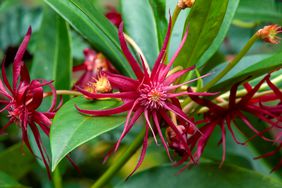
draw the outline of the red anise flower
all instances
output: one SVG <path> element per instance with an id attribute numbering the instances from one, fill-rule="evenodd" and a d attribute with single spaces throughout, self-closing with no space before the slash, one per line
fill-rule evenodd
<path id="1" fill-rule="evenodd" d="M 255 158 L 256 159 L 265 158 L 274 155 L 280 151 L 281 151 L 282 147 L 282 93 L 280 89 L 275 85 L 271 82 L 270 78 L 270 74 L 269 74 L 266 79 L 266 81 L 269 87 L 272 89 L 273 93 L 274 94 L 269 94 L 262 97 L 260 97 L 263 102 L 273 101 L 277 101 L 279 103 L 274 106 L 263 105 L 261 101 L 260 104 L 261 108 L 268 111 L 276 116 L 277 124 L 275 125 L 276 127 L 273 132 L 279 131 L 278 132 L 276 138 L 273 143 L 277 145 L 277 149 L 276 149 L 273 151 L 267 153 Z M 271 170 L 274 171 L 275 171 L 282 167 L 282 157 L 278 162 L 276 166 Z M 272 117 L 266 116 L 269 118 L 274 118 Z"/>
<path id="2" fill-rule="evenodd" d="M 84 51 L 85 61 L 81 64 L 73 67 L 73 72 L 84 71 L 84 72 L 82 75 L 75 84 L 75 86 L 78 86 L 83 88 L 88 86 L 88 83 L 92 81 L 94 79 L 96 79 L 101 71 L 107 72 L 107 71 L 115 73 L 117 72 L 111 64 L 104 56 L 102 53 L 96 53 L 94 50 L 87 48 Z"/>
<path id="3" fill-rule="evenodd" d="M 14 59 L 13 66 L 13 75 L 12 84 L 9 83 L 6 75 L 4 63 L 5 59 L 3 60 L 2 67 L 2 74 L 3 80 L 0 79 L 0 95 L 3 96 L 4 100 L 0 100 L 0 104 L 5 106 L 0 112 L 7 111 L 10 119 L 8 123 L 1 129 L 1 133 L 12 124 L 15 123 L 20 126 L 22 133 L 22 139 L 30 151 L 33 153 L 28 136 L 28 126 L 32 132 L 44 163 L 48 172 L 49 177 L 50 176 L 49 161 L 44 145 L 42 144 L 41 137 L 39 130 L 40 129 L 47 135 L 49 136 L 50 128 L 51 124 L 51 120 L 54 116 L 57 109 L 56 104 L 56 93 L 55 89 L 51 83 L 44 80 L 30 80 L 29 73 L 22 59 L 27 47 L 29 41 L 31 36 L 31 28 L 29 28 L 27 33 L 24 38 L 20 46 Z M 43 86 L 48 86 L 52 89 L 53 98 L 51 106 L 47 112 L 40 112 L 36 110 L 40 105 L 43 99 Z"/>
<path id="4" fill-rule="evenodd" d="M 156 60 L 151 73 L 147 69 L 141 56 L 142 64 L 142 68 L 132 55 L 129 50 L 126 43 L 123 32 L 123 24 L 120 25 L 119 30 L 119 36 L 121 48 L 137 79 L 133 79 L 122 75 L 114 74 L 107 72 L 106 74 L 113 88 L 118 90 L 120 92 L 114 93 L 93 94 L 86 91 L 81 88 L 77 89 L 90 98 L 119 98 L 123 100 L 124 104 L 116 108 L 104 110 L 84 110 L 77 107 L 78 111 L 84 114 L 99 116 L 107 116 L 124 112 L 128 112 L 123 131 L 115 147 L 115 151 L 117 150 L 122 140 L 131 129 L 139 117 L 144 114 L 146 122 L 145 133 L 141 155 L 136 167 L 131 174 L 140 166 L 144 158 L 148 144 L 148 135 L 150 129 L 156 141 L 155 130 L 159 134 L 161 141 L 167 152 L 168 156 L 170 156 L 168 147 L 161 130 L 160 123 L 160 118 L 162 118 L 175 132 L 177 136 L 183 142 L 186 149 L 188 152 L 189 148 L 178 129 L 171 119 L 168 113 L 170 111 L 177 115 L 180 118 L 189 123 L 194 127 L 194 123 L 187 116 L 182 110 L 181 108 L 174 104 L 174 100 L 178 101 L 177 97 L 189 94 L 194 95 L 212 95 L 208 93 L 181 92 L 177 93 L 174 90 L 183 85 L 193 82 L 193 80 L 177 85 L 173 85 L 174 81 L 181 76 L 190 71 L 195 67 L 187 68 L 181 71 L 179 71 L 168 76 L 168 74 L 172 66 L 174 61 L 187 38 L 188 32 L 184 36 L 179 48 L 166 66 L 164 63 L 164 59 L 171 32 L 171 22 L 169 25 L 162 49 Z M 150 119 L 154 122 L 154 127 L 150 120 Z"/>
<path id="5" fill-rule="evenodd" d="M 241 119 L 244 123 L 255 135 L 260 137 L 265 140 L 272 142 L 272 140 L 265 137 L 263 135 L 264 132 L 269 130 L 273 127 L 278 125 L 281 120 L 278 116 L 271 112 L 265 109 L 261 108 L 258 101 L 252 99 L 257 91 L 261 86 L 269 77 L 269 74 L 256 85 L 253 89 L 249 84 L 245 84 L 248 93 L 239 100 L 240 101 L 236 100 L 236 94 L 238 87 L 241 83 L 234 84 L 230 90 L 229 103 L 226 108 L 225 108 L 213 103 L 209 100 L 198 97 L 199 96 L 190 95 L 191 99 L 198 104 L 209 108 L 208 112 L 204 114 L 204 119 L 201 121 L 205 124 L 199 129 L 200 131 L 194 133 L 187 141 L 189 145 L 191 150 L 195 149 L 193 156 L 195 160 L 199 160 L 210 137 L 214 130 L 216 126 L 219 126 L 221 130 L 221 138 L 220 142 L 223 148 L 222 161 L 220 165 L 222 165 L 225 159 L 226 143 L 226 128 L 229 130 L 235 142 L 239 144 L 244 144 L 246 143 L 239 142 L 235 135 L 235 134 L 231 125 L 231 121 L 239 130 L 239 127 L 235 120 L 236 118 Z M 249 113 L 252 114 L 268 124 L 270 126 L 261 131 L 256 128 L 249 120 L 245 113 Z M 184 158 L 177 163 L 181 164 L 190 157 L 188 152 Z M 191 91 L 190 87 L 187 91 Z M 242 130 L 239 131 L 243 132 Z"/>

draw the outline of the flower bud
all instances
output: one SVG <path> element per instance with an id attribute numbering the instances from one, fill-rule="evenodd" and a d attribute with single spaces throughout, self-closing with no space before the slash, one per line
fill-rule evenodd
<path id="1" fill-rule="evenodd" d="M 178 3 L 178 7 L 182 9 L 189 8 L 191 8 L 195 2 L 195 0 L 179 0 Z"/>
<path id="2" fill-rule="evenodd" d="M 280 42 L 280 38 L 276 35 L 282 32 L 282 27 L 275 24 L 276 25 L 270 25 L 266 26 L 263 28 L 257 31 L 257 36 L 266 42 L 274 44 L 278 44 Z"/>

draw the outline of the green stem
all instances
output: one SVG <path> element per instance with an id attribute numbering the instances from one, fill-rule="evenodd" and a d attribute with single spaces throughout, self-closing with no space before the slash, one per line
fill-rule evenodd
<path id="1" fill-rule="evenodd" d="M 83 94 L 77 91 L 69 90 L 56 90 L 56 94 L 59 95 L 67 95 L 78 96 L 83 95 Z M 50 96 L 52 96 L 53 93 L 51 92 L 45 92 L 43 96 L 44 98 Z"/>
<path id="2" fill-rule="evenodd" d="M 59 167 L 57 167 L 53 174 L 53 180 L 54 188 L 63 188 L 62 184 L 62 180 L 61 175 L 59 169 Z"/>
<path id="3" fill-rule="evenodd" d="M 199 92 L 203 92 L 207 91 L 213 86 L 229 72 L 247 53 L 252 46 L 256 41 L 259 38 L 256 33 L 250 38 L 250 39 L 244 47 L 239 53 L 224 69 L 214 78 L 203 87 L 196 91 Z M 185 111 L 189 110 L 185 108 L 191 101 L 191 99 L 190 98 L 186 98 L 182 103 L 182 107 L 183 106 L 185 110 L 183 111 Z"/>
<path id="4" fill-rule="evenodd" d="M 170 30 L 174 30 L 173 29 L 178 17 L 181 10 L 182 9 L 177 6 L 179 5 L 177 5 L 174 10 L 172 18 L 172 23 L 171 21 L 172 29 Z"/>
<path id="5" fill-rule="evenodd" d="M 104 187 L 104 185 L 108 183 L 112 178 L 127 162 L 132 156 L 140 147 L 142 145 L 145 133 L 145 131 L 142 131 L 135 139 L 133 142 L 125 152 L 126 153 L 122 154 L 122 157 L 117 160 L 113 165 L 111 165 L 107 171 L 90 187 L 92 188 L 99 188 Z"/>
<path id="6" fill-rule="evenodd" d="M 213 86 L 229 72 L 246 54 L 259 37 L 258 38 L 257 34 L 254 34 L 244 47 L 239 53 L 224 69 L 214 78 L 203 87 L 199 92 L 202 92 L 207 91 Z"/>

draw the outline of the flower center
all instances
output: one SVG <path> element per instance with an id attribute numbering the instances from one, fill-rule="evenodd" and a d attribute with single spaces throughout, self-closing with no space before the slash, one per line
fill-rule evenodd
<path id="1" fill-rule="evenodd" d="M 11 117 L 17 120 L 20 120 L 20 116 L 22 115 L 23 111 L 23 106 L 17 106 L 16 104 L 12 104 L 14 105 L 11 105 L 9 109 L 8 108 L 9 117 Z"/>
<path id="2" fill-rule="evenodd" d="M 140 89 L 140 93 L 141 105 L 146 107 L 150 109 L 150 110 L 157 109 L 163 106 L 166 99 L 167 98 L 166 91 L 163 90 L 162 85 L 158 84 L 152 84 L 148 85 L 144 84 L 142 89 Z"/>

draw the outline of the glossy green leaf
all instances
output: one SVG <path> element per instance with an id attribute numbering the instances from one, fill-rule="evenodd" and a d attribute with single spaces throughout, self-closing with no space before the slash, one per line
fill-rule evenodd
<path id="1" fill-rule="evenodd" d="M 118 70 L 127 75 L 133 76 L 131 69 L 127 65 L 126 60 L 120 48 L 118 40 L 117 31 L 115 27 L 96 9 L 90 1 L 86 1 L 78 0 L 74 1 L 64 0 L 56 1 L 58 0 L 45 0 L 48 4 L 68 22 L 81 34 L 91 43 L 96 50 L 100 51 L 108 57 Z"/>
<path id="2" fill-rule="evenodd" d="M 153 187 L 172 188 L 170 187 L 185 188 L 187 187 L 192 188 L 216 188 L 220 187 L 229 188 L 248 188 L 252 187 L 261 188 L 269 187 L 274 188 L 278 188 L 282 187 L 282 182 L 277 180 L 250 170 L 233 165 L 224 164 L 222 168 L 218 168 L 218 164 L 205 162 L 204 164 L 203 162 L 191 169 L 187 169 L 178 175 L 174 175 L 179 172 L 179 168 L 175 168 L 171 166 L 163 166 L 150 169 L 142 172 L 135 175 L 127 181 L 115 187 L 122 188 L 128 188 L 135 187 L 133 188 Z"/>
<path id="3" fill-rule="evenodd" d="M 66 155 L 77 147 L 90 140 L 113 129 L 118 127 L 124 123 L 125 117 L 121 115 L 113 116 L 96 117 L 86 116 L 81 114 L 75 109 L 75 105 L 78 105 L 81 109 L 96 110 L 100 110 L 104 109 L 113 108 L 121 103 L 117 101 L 107 100 L 103 100 L 91 101 L 87 100 L 82 97 L 77 97 L 67 102 L 57 113 L 53 121 L 50 134 L 52 155 L 52 169 L 54 170 L 58 164 Z"/>
<path id="4" fill-rule="evenodd" d="M 156 25 L 158 38 L 159 49 L 161 49 L 166 33 L 168 25 L 166 18 L 166 0 L 149 0 L 151 7 L 153 11 Z"/>
<path id="5" fill-rule="evenodd" d="M 19 179 L 25 175 L 26 173 L 30 171 L 34 163 L 35 159 L 34 157 L 26 147 L 22 144 L 17 144 L 13 146 L 0 153 L 0 171 L 4 172 L 9 175 L 15 178 L 15 179 Z"/>
<path id="6" fill-rule="evenodd" d="M 48 7 L 45 7 L 44 13 L 44 17 L 42 23 L 36 42 L 36 51 L 34 55 L 34 59 L 32 64 L 31 77 L 34 78 L 42 78 L 48 80 L 55 80 L 54 86 L 58 89 L 70 89 L 71 87 L 72 60 L 71 54 L 71 50 L 70 35 L 68 30 L 68 26 L 63 19 L 52 10 Z"/>
<path id="7" fill-rule="evenodd" d="M 18 182 L 8 175 L 0 171 L 0 187 L 3 188 L 24 188 L 26 187 L 22 185 L 18 183 Z"/>
<path id="8" fill-rule="evenodd" d="M 270 72 L 271 71 L 282 67 L 282 54 L 281 52 L 276 54 L 269 57 L 269 55 L 258 55 L 246 57 L 241 60 L 231 71 L 227 74 L 216 84 L 209 90 L 214 91 L 225 91 L 229 89 L 233 84 L 244 79 L 245 79 L 250 76 L 251 78 L 249 79 L 253 79 L 260 76 Z M 206 82 L 210 79 L 212 79 L 214 75 L 215 76 L 218 71 L 222 70 L 223 67 L 227 65 L 224 63 L 215 68 L 212 72 L 214 73 L 212 77 L 211 75 Z"/>
<path id="9" fill-rule="evenodd" d="M 259 22 L 263 21 L 274 22 L 280 22 L 281 24 L 281 19 L 282 15 L 281 8 L 279 11 L 278 4 L 282 4 L 282 3 L 275 0 L 269 0 L 265 1 L 257 0 L 243 0 L 241 1 L 240 2 L 239 7 L 237 12 L 235 18 L 238 19 L 245 21 Z"/>
<path id="10" fill-rule="evenodd" d="M 189 34 L 187 39 L 180 53 L 175 62 L 175 65 L 180 65 L 184 67 L 192 66 L 199 62 L 201 57 L 205 52 L 212 44 L 219 31 L 221 26 L 227 9 L 228 1 L 226 0 L 223 1 L 213 0 L 208 1 L 204 0 L 197 0 L 193 6 L 188 16 L 186 21 L 186 25 L 189 25 Z"/>
<path id="11" fill-rule="evenodd" d="M 141 49 L 151 67 L 152 67 L 157 57 L 159 50 L 158 37 L 157 30 L 157 26 L 153 11 L 152 10 L 150 5 L 149 0 L 139 1 L 141 0 L 121 0 L 122 14 L 124 23 L 125 31 L 137 44 Z"/>
<path id="12" fill-rule="evenodd" d="M 202 56 L 199 61 L 198 64 L 199 67 L 203 66 L 212 56 L 218 49 L 222 43 L 229 29 L 234 16 L 240 1 L 238 0 L 229 0 L 228 2 L 228 6 L 221 26 L 219 32 L 218 30 L 218 34 L 214 40 L 211 45 L 207 50 Z M 212 62 L 215 63 L 217 62 Z"/>

